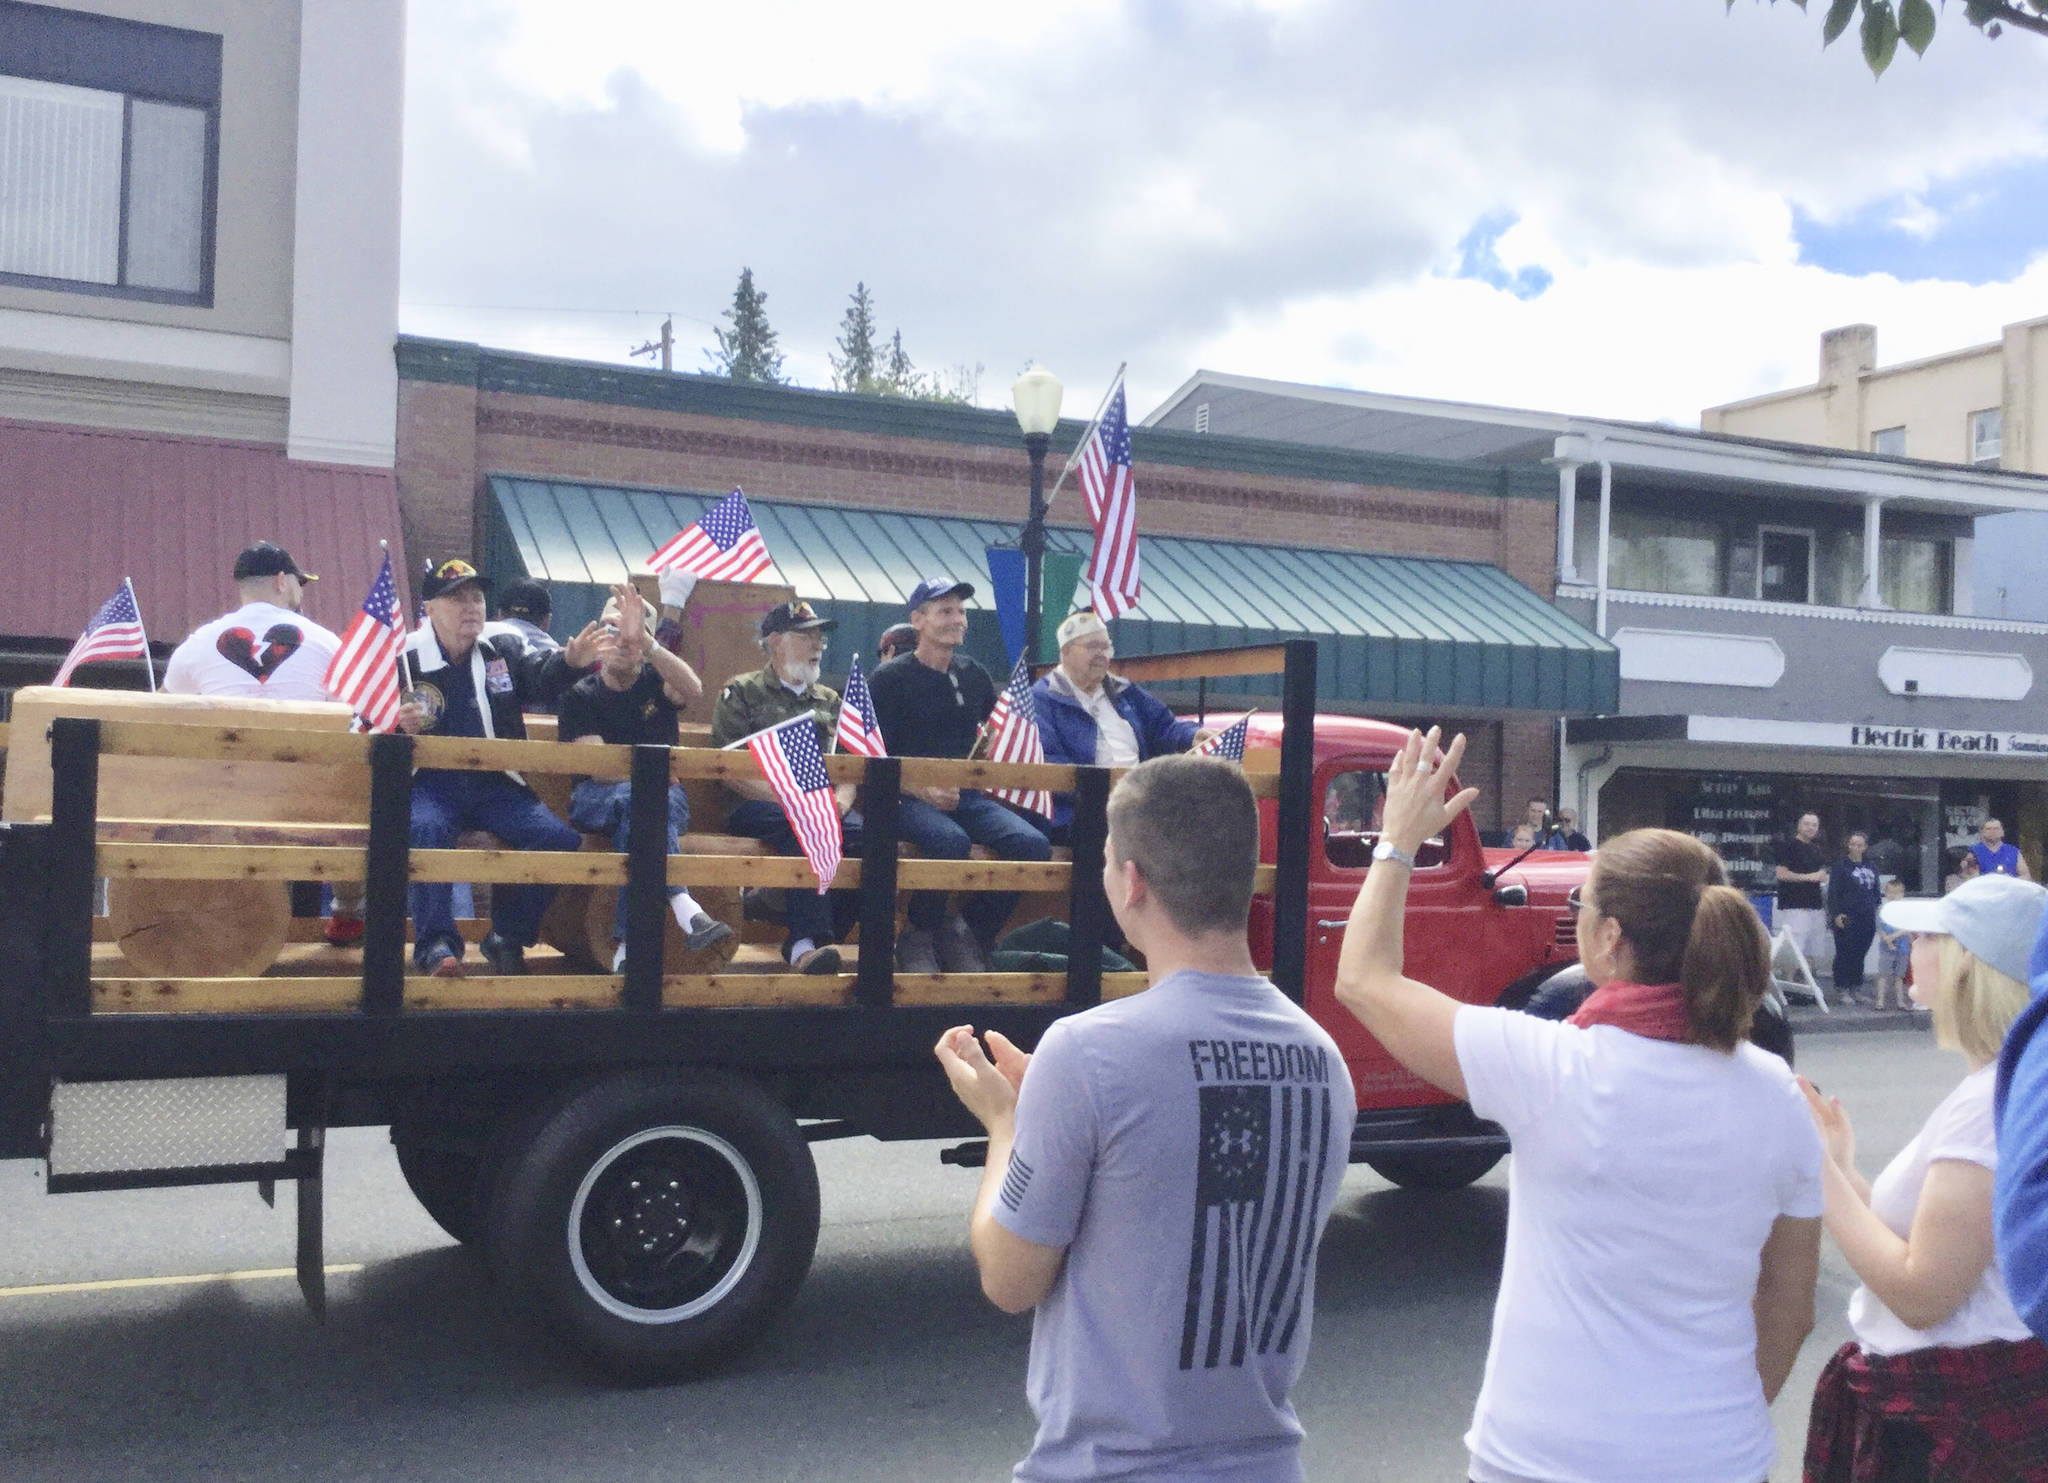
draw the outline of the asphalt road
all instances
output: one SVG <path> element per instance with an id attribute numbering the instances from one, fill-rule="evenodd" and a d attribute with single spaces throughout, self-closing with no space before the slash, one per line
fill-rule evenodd
<path id="1" fill-rule="evenodd" d="M 477 1480 L 482 1483 L 1003 1478 L 1032 1435 L 1021 1387 L 1030 1326 L 982 1303 L 963 1240 L 973 1175 L 937 1164 L 934 1145 L 827 1144 L 818 1148 L 826 1219 L 815 1270 L 792 1311 L 739 1370 L 695 1384 L 625 1391 L 594 1386 L 503 1315 L 475 1263 L 412 1204 L 381 1132 L 337 1134 L 329 1150 L 328 1261 L 351 1269 L 331 1276 L 329 1323 L 314 1325 L 287 1276 L 79 1288 L 77 1284 L 287 1268 L 294 1244 L 288 1197 L 272 1213 L 248 1190 L 44 1197 L 33 1165 L 0 1163 L 0 1474 L 8 1483 L 308 1479 Z M 1481 1373 L 1505 1219 L 1505 1166 L 1469 1190 L 1429 1196 L 1391 1189 L 1362 1167 L 1348 1175 L 1323 1247 L 1313 1350 L 1296 1399 L 1308 1430 L 1307 1466 L 1315 1480 L 1463 1479 L 1462 1434 Z M 1800 1065 L 1852 1108 L 1868 1173 L 1900 1147 L 1964 1068 L 1918 1031 L 1808 1037 Z M 1813 1377 L 1845 1335 L 1843 1309 L 1853 1283 L 1831 1245 L 1824 1254 L 1819 1326 L 1776 1412 L 1782 1445 L 1774 1479 L 1795 1480 Z"/>

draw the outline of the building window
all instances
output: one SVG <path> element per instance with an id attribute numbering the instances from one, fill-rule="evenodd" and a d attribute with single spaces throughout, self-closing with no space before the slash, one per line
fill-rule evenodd
<path id="1" fill-rule="evenodd" d="M 1997 466 L 2000 462 L 2002 445 L 2002 408 L 1992 408 L 1973 412 L 1969 419 L 1970 443 L 1970 462 L 1975 465 Z"/>
<path id="2" fill-rule="evenodd" d="M 218 36 L 0 0 L 0 280 L 30 286 L 181 303 L 211 304 L 221 45 Z"/>
<path id="3" fill-rule="evenodd" d="M 1904 456 L 1906 449 L 1906 428 L 1902 425 L 1874 431 L 1871 436 L 1871 449 L 1873 453 L 1892 456 Z"/>
<path id="4" fill-rule="evenodd" d="M 1880 545 L 1880 595 L 1884 605 L 1902 612 L 1951 613 L 1953 604 L 1953 545 L 1951 541 L 1905 536 L 1883 536 Z"/>

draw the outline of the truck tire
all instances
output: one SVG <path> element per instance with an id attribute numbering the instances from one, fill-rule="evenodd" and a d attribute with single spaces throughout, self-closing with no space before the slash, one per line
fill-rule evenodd
<path id="1" fill-rule="evenodd" d="M 480 1160 L 475 1154 L 435 1146 L 423 1139 L 394 1134 L 393 1143 L 398 1165 L 407 1186 L 428 1215 L 453 1239 L 468 1246 L 478 1238 L 481 1227 L 478 1199 Z"/>
<path id="2" fill-rule="evenodd" d="M 809 1147 L 788 1111 L 756 1085 L 725 1073 L 646 1071 L 611 1076 L 571 1094 L 508 1159 L 493 1185 L 489 1227 L 494 1271 L 513 1298 L 550 1335 L 559 1336 L 602 1373 L 628 1381 L 666 1379 L 710 1370 L 756 1339 L 793 1297 L 810 1267 L 819 1230 L 819 1187 Z"/>
<path id="3" fill-rule="evenodd" d="M 1443 1190 L 1463 1188 L 1481 1178 L 1495 1166 L 1503 1155 L 1499 1152 L 1481 1149 L 1431 1153 L 1385 1153 L 1372 1155 L 1363 1161 L 1382 1177 L 1401 1188 Z"/>

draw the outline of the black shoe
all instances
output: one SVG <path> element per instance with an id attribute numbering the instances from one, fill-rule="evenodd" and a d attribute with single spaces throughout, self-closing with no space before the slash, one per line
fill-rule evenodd
<path id="1" fill-rule="evenodd" d="M 743 920 L 781 925 L 787 922 L 783 888 L 744 887 L 741 894 Z"/>
<path id="2" fill-rule="evenodd" d="M 496 974 L 510 976 L 525 975 L 528 971 L 523 958 L 523 948 L 503 937 L 494 930 L 485 936 L 479 945 L 480 954 Z"/>
<path id="3" fill-rule="evenodd" d="M 897 969 L 907 974 L 934 974 L 942 972 L 934 935 L 928 931 L 912 928 L 906 930 L 897 941 Z"/>
<path id="4" fill-rule="evenodd" d="M 936 945 L 941 971 L 948 973 L 987 973 L 992 971 L 992 964 L 986 952 L 964 919 L 956 916 L 947 921 L 938 931 Z"/>
<path id="5" fill-rule="evenodd" d="M 735 935 L 731 926 L 702 912 L 694 913 L 686 929 L 686 946 L 690 952 L 701 951 L 726 941 Z"/>
<path id="6" fill-rule="evenodd" d="M 842 968 L 842 955 L 837 947 L 830 944 L 810 949 L 800 956 L 790 960 L 792 966 L 800 974 L 818 976 L 838 974 Z"/>

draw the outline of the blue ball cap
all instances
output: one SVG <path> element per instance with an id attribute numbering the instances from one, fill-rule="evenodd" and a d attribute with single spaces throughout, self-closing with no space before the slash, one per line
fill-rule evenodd
<path id="1" fill-rule="evenodd" d="M 945 576 L 926 577 L 919 582 L 909 595 L 907 607 L 913 612 L 927 603 L 949 596 L 957 595 L 965 598 L 974 596 L 976 590 L 972 584 Z"/>

